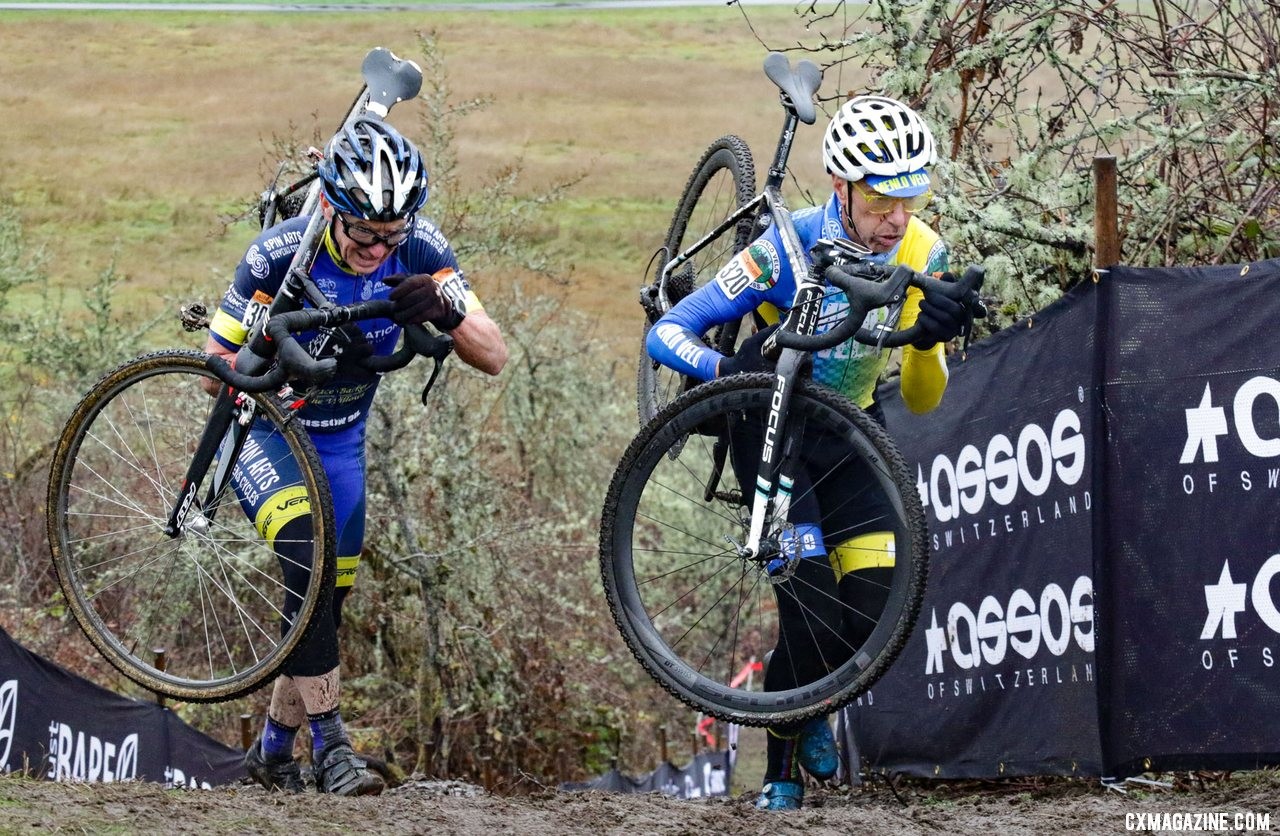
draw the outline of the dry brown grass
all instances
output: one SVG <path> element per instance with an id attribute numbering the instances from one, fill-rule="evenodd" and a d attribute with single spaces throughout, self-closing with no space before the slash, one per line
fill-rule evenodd
<path id="1" fill-rule="evenodd" d="M 413 57 L 416 29 L 436 30 L 457 98 L 492 95 L 495 103 L 460 123 L 457 141 L 462 170 L 475 183 L 514 157 L 522 157 L 531 188 L 585 173 L 556 222 L 553 239 L 571 256 L 571 305 L 599 314 L 606 329 L 639 329 L 635 288 L 692 164 L 706 144 L 723 132 L 737 132 L 750 142 L 764 171 L 781 121 L 774 89 L 759 70 L 764 53 L 733 7 L 603 12 L 288 14 L 223 15 L 188 13 L 8 13 L 0 35 L 0 189 L 16 196 L 27 232 L 49 248 L 55 280 L 71 289 L 88 285 L 118 249 L 118 265 L 140 305 L 164 287 L 212 298 L 220 293 L 253 228 L 243 223 L 223 237 L 220 221 L 261 189 L 270 164 L 270 139 L 330 132 L 359 86 L 358 65 L 366 49 L 381 44 Z M 785 6 L 752 10 L 752 23 L 774 43 L 794 42 L 794 18 Z M 797 143 L 796 162 L 817 169 L 815 127 Z M 425 108 L 415 101 L 396 113 L 396 123 L 414 136 Z"/>

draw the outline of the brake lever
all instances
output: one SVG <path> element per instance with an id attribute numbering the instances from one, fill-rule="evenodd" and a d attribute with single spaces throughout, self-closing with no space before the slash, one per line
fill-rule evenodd
<path id="1" fill-rule="evenodd" d="M 833 239 L 821 238 L 809 248 L 809 258 L 815 276 L 821 276 L 828 267 L 835 265 L 849 272 L 870 255 L 871 251 L 847 239 Z"/>

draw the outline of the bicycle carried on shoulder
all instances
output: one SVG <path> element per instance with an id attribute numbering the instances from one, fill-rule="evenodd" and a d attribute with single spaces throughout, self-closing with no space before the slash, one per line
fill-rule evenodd
<path id="1" fill-rule="evenodd" d="M 604 590 L 618 629 L 641 666 L 670 693 L 703 713 L 743 725 L 778 726 L 829 713 L 867 690 L 895 660 L 915 624 L 925 587 L 929 554 L 925 520 L 914 478 L 885 428 L 848 398 L 809 379 L 810 354 L 853 340 L 884 349 L 919 340 L 921 325 L 898 331 L 896 315 L 873 328 L 865 325 L 869 311 L 904 304 L 908 287 L 926 288 L 966 304 L 971 319 L 986 315 L 977 295 L 984 274 L 972 266 L 958 282 L 944 282 L 902 266 L 884 267 L 861 259 L 868 254 L 846 241 L 819 241 L 806 261 L 779 187 L 790 135 L 785 129 L 770 180 L 762 194 L 727 217 L 714 231 L 664 267 L 663 276 L 763 205 L 800 277 L 792 306 L 763 351 L 777 362 L 775 373 L 738 374 L 691 387 L 660 408 L 628 446 L 612 479 L 602 513 L 600 556 Z M 848 572 L 801 557 L 803 535 L 787 520 L 790 508 L 813 492 L 839 485 L 845 488 L 840 507 L 823 510 L 822 528 L 829 552 L 857 533 L 884 534 L 873 573 Z M 829 286 L 846 295 L 848 312 L 836 326 L 823 330 L 818 315 Z M 776 647 L 783 652 L 767 664 L 791 666 L 784 676 L 739 676 L 740 672 L 762 665 Z"/>
<path id="2" fill-rule="evenodd" d="M 300 211 L 310 216 L 286 279 L 232 363 L 201 351 L 175 349 L 153 352 L 124 363 L 100 379 L 75 407 L 56 444 L 47 494 L 47 530 L 56 573 L 68 606 L 85 635 L 113 666 L 146 689 L 178 700 L 218 702 L 248 693 L 275 676 L 329 603 L 334 583 L 336 538 L 329 485 L 310 436 L 294 417 L 306 401 L 309 387 L 333 375 L 335 358 L 316 359 L 325 340 L 342 339 L 342 324 L 392 315 L 387 299 L 335 307 L 308 276 L 322 239 L 325 218 L 318 208 L 319 180 L 312 175 L 299 187 L 277 194 L 274 182 L 263 196 L 263 224 L 268 227 L 286 199 L 308 189 Z M 384 118 L 395 103 L 416 97 L 422 81 L 419 68 L 382 48 L 368 53 L 361 68 L 365 86 L 345 118 Z M 411 325 L 395 354 L 361 359 L 365 372 L 380 373 L 403 367 L 419 354 L 436 359 L 428 390 L 452 346 L 451 338 Z M 272 538 L 305 502 L 311 526 L 286 543 Z M 259 442 L 264 435 L 282 438 L 290 461 L 267 461 Z M 247 518 L 240 501 L 260 491 L 277 497 L 254 519 Z M 209 324 L 199 306 L 184 313 L 184 327 L 192 331 Z M 318 329 L 321 336 L 303 348 L 296 335 Z M 269 483 L 281 473 L 297 473 L 292 484 Z"/>

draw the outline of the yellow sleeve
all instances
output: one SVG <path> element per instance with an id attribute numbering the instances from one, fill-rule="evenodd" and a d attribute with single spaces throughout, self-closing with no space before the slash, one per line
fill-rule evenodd
<path id="1" fill-rule="evenodd" d="M 919 414 L 931 411 L 939 405 L 946 387 L 949 373 L 947 368 L 943 343 L 937 343 L 932 348 L 922 351 L 909 344 L 903 347 L 900 381 L 900 391 L 904 402 L 912 413 Z M 919 288 L 910 286 L 897 329 L 905 330 L 914 325 L 918 317 L 920 303 L 923 295 Z"/>

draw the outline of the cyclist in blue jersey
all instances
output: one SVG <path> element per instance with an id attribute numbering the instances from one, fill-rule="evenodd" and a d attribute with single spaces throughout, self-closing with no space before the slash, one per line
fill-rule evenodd
<path id="1" fill-rule="evenodd" d="M 873 481 L 861 471 L 843 464 L 844 470 L 814 486 L 805 473 L 796 474 L 788 520 L 794 527 L 784 535 L 800 558 L 792 580 L 776 585 L 781 633 L 765 674 L 768 690 L 793 688 L 818 677 L 839 648 L 858 647 L 874 625 L 848 614 L 881 611 L 894 561 L 892 533 L 877 530 L 877 516 L 865 489 Z M 797 210 L 792 216 L 805 255 L 819 239 L 846 239 L 871 252 L 867 260 L 888 265 L 904 264 L 923 274 L 947 271 L 948 251 L 941 237 L 915 215 L 932 199 L 929 167 L 937 161 L 933 135 L 918 113 L 900 102 L 880 96 L 858 96 L 843 104 L 824 132 L 822 157 L 834 190 L 824 205 Z M 709 283 L 680 301 L 650 329 L 646 347 L 653 359 L 698 381 L 772 368 L 760 349 L 794 299 L 797 280 L 775 224 L 728 262 Z M 959 335 L 966 317 L 963 304 L 912 287 L 900 307 L 871 310 L 864 325 L 906 328 L 921 322 L 926 336 L 902 350 L 900 389 L 907 407 L 917 413 L 931 410 L 939 404 L 948 379 L 944 344 Z M 764 787 L 756 805 L 774 811 L 800 808 L 804 789 L 801 768 L 820 780 L 833 776 L 838 768 L 837 748 L 826 716 L 798 726 L 769 729 Z M 891 352 L 850 341 L 813 355 L 812 379 L 839 391 L 882 421 L 874 390 L 889 361 Z M 759 329 L 730 358 L 706 345 L 701 337 L 717 325 L 738 320 L 752 311 Z M 734 472 L 741 484 L 754 485 L 761 441 L 745 427 L 732 433 Z M 819 333 L 841 321 L 848 306 L 844 292 L 829 287 L 821 304 Z M 805 462 L 824 463 L 824 438 L 805 438 Z M 827 444 L 828 458 L 840 450 Z"/>
<path id="2" fill-rule="evenodd" d="M 486 373 L 498 374 L 508 359 L 501 332 L 465 281 L 449 242 L 431 221 L 417 214 L 427 198 L 427 173 L 419 150 L 386 122 L 363 118 L 345 127 L 328 144 L 318 170 L 322 183 L 320 205 L 328 224 L 310 275 L 324 295 L 338 305 L 383 298 L 395 302 L 394 317 L 348 324 L 328 337 L 318 332 L 300 338 L 316 355 L 336 357 L 339 371 L 312 393 L 295 418 L 307 430 L 321 458 L 332 491 L 337 535 L 338 570 L 332 605 L 277 678 L 262 733 L 245 755 L 248 774 L 267 788 L 296 793 L 305 789 L 299 765 L 293 754 L 295 737 L 304 720 L 309 724 L 317 790 L 342 795 L 377 794 L 384 783 L 353 750 L 341 718 L 338 628 L 343 601 L 352 586 L 363 543 L 365 520 L 365 424 L 380 378 L 351 362 L 366 356 L 392 354 L 403 325 L 428 323 L 452 335 L 459 358 Z M 308 221 L 303 217 L 287 220 L 262 233 L 248 248 L 211 324 L 206 350 L 231 360 L 278 292 Z M 281 436 L 253 428 L 233 472 L 233 486 L 250 519 L 264 519 L 262 535 L 286 558 L 293 531 L 310 531 L 310 507 L 258 486 L 298 484 L 295 474 L 277 472 L 281 462 L 292 462 Z M 291 508 L 287 513 L 258 514 L 264 507 L 277 504 Z M 296 612 L 298 597 L 289 595 L 286 616 Z"/>

